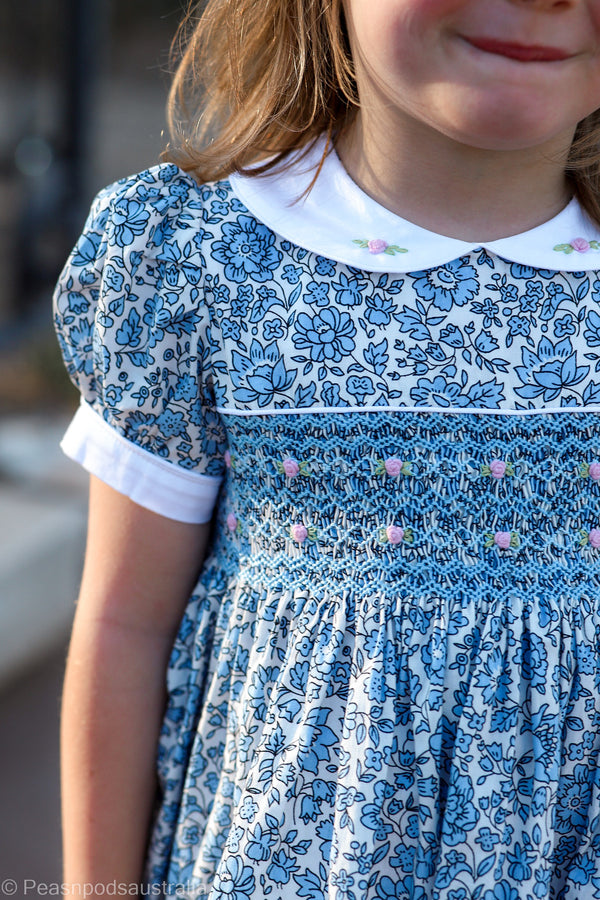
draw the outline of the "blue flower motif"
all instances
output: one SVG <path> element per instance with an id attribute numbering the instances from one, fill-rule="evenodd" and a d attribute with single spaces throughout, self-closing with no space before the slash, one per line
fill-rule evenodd
<path id="1" fill-rule="evenodd" d="M 475 828 L 481 816 L 472 802 L 474 791 L 472 781 L 468 775 L 459 775 L 453 767 L 448 793 L 442 831 L 445 840 L 451 846 L 456 846 L 467 840 L 467 832 Z"/>
<path id="2" fill-rule="evenodd" d="M 316 255 L 315 260 L 316 264 L 315 269 L 318 274 L 323 277 L 330 277 L 334 275 L 336 270 L 336 265 L 334 261 L 328 258 L 326 258 Z"/>
<path id="3" fill-rule="evenodd" d="M 535 312 L 539 303 L 543 299 L 544 293 L 544 287 L 541 281 L 528 280 L 526 283 L 526 292 L 519 298 L 520 307 L 523 312 Z"/>
<path id="4" fill-rule="evenodd" d="M 526 847 L 517 842 L 514 845 L 514 850 L 507 853 L 507 858 L 510 864 L 508 868 L 508 876 L 518 882 L 524 882 L 530 879 L 532 875 L 531 863 L 535 861 L 536 857 L 535 853 L 527 852 Z"/>
<path id="5" fill-rule="evenodd" d="M 533 889 L 534 896 L 541 900 L 549 896 L 549 887 L 552 874 L 552 869 L 548 867 L 546 868 L 540 868 L 536 869 L 535 876 L 536 883 Z"/>
<path id="6" fill-rule="evenodd" d="M 481 353 L 487 353 L 492 351 L 498 349 L 499 345 L 498 341 L 495 336 L 488 331 L 482 331 L 475 339 L 474 344 L 477 350 Z"/>
<path id="7" fill-rule="evenodd" d="M 467 405 L 467 398 L 462 395 L 460 384 L 449 382 L 443 376 L 439 375 L 432 380 L 421 378 L 417 381 L 417 386 L 411 389 L 410 396 L 416 405 L 423 405 L 445 407 L 461 407 Z"/>
<path id="8" fill-rule="evenodd" d="M 112 215 L 113 230 L 110 236 L 110 243 L 122 247 L 130 245 L 136 235 L 142 235 L 146 229 L 149 218 L 149 213 L 146 209 L 144 203 L 131 199 L 121 198 L 115 202 Z"/>
<path id="9" fill-rule="evenodd" d="M 474 841 L 479 844 L 484 852 L 489 852 L 493 851 L 495 846 L 500 840 L 499 836 L 491 831 L 489 827 L 486 826 L 479 829 L 477 838 Z"/>
<path id="10" fill-rule="evenodd" d="M 253 711 L 254 717 L 260 721 L 264 721 L 266 714 L 266 703 L 265 690 L 267 686 L 273 682 L 279 672 L 278 668 L 270 666 L 267 667 L 259 666 L 252 672 L 248 689 L 249 706 Z"/>
<path id="11" fill-rule="evenodd" d="M 237 342 L 241 336 L 240 323 L 232 320 L 233 319 L 223 318 L 220 323 L 224 339 L 230 339 Z"/>
<path id="12" fill-rule="evenodd" d="M 109 287 L 111 291 L 118 292 L 122 290 L 124 282 L 124 277 L 121 273 L 116 271 L 112 265 L 108 264 L 104 269 L 103 274 L 103 281 L 105 285 Z"/>
<path id="13" fill-rule="evenodd" d="M 329 304 L 329 284 L 325 282 L 319 282 L 311 281 L 307 286 L 307 294 L 306 298 L 308 302 L 316 304 L 319 307 L 323 307 Z"/>
<path id="14" fill-rule="evenodd" d="M 385 875 L 376 883 L 376 896 L 382 900 L 402 900 L 407 897 L 413 897 L 413 894 L 408 894 L 405 889 L 404 885 L 399 881 L 393 881 L 389 876 Z"/>
<path id="15" fill-rule="evenodd" d="M 354 396 L 358 404 L 361 405 L 365 403 L 366 396 L 373 394 L 374 390 L 371 378 L 366 376 L 365 377 L 351 376 L 347 381 L 347 389 L 350 394 Z"/>
<path id="16" fill-rule="evenodd" d="M 530 684 L 532 688 L 543 694 L 545 692 L 548 664 L 546 646 L 543 637 L 533 632 L 527 632 L 525 636 L 523 651 L 523 672 L 525 677 Z"/>
<path id="17" fill-rule="evenodd" d="M 357 306 L 363 302 L 363 294 L 368 287 L 368 282 L 356 276 L 349 278 L 344 272 L 340 272 L 339 282 L 333 282 L 332 286 L 336 292 L 335 301 L 344 306 Z"/>
<path id="18" fill-rule="evenodd" d="M 263 333 L 265 340 L 271 341 L 283 337 L 284 333 L 283 325 L 280 319 L 273 319 L 264 322 L 263 327 Z"/>
<path id="19" fill-rule="evenodd" d="M 224 864 L 220 866 L 215 875 L 214 884 L 215 895 L 218 900 L 250 900 L 250 895 L 254 892 L 255 882 L 252 867 L 244 865 L 240 855 L 225 857 Z"/>
<path id="20" fill-rule="evenodd" d="M 232 301 L 231 306 L 231 315 L 235 317 L 244 318 L 247 316 L 248 310 L 248 306 L 249 302 L 247 298 L 242 297 L 238 297 Z"/>
<path id="21" fill-rule="evenodd" d="M 141 411 L 136 411 L 129 414 L 126 419 L 126 432 L 129 439 L 134 443 L 144 448 L 152 448 L 155 440 L 154 435 L 156 423 L 156 415 L 145 413 Z"/>
<path id="22" fill-rule="evenodd" d="M 183 413 L 167 408 L 156 419 L 157 424 L 161 432 L 164 437 L 179 436 L 186 436 L 186 424 Z"/>
<path id="23" fill-rule="evenodd" d="M 184 373 L 178 377 L 173 396 L 175 400 L 179 400 L 190 401 L 194 399 L 198 391 L 197 381 L 188 373 Z"/>
<path id="24" fill-rule="evenodd" d="M 299 267 L 289 264 L 283 266 L 282 279 L 292 284 L 297 284 L 303 271 L 301 267 Z"/>
<path id="25" fill-rule="evenodd" d="M 383 295 L 376 293 L 366 298 L 366 306 L 365 319 L 373 325 L 380 326 L 389 324 L 392 316 L 398 307 L 389 296 Z"/>
<path id="26" fill-rule="evenodd" d="M 476 270 L 470 265 L 465 262 L 465 257 L 448 263 L 441 267 L 418 273 L 414 277 L 414 289 L 418 296 L 427 301 L 432 301 L 435 306 L 442 310 L 449 311 L 453 305 L 462 306 L 475 297 L 479 290 Z"/>
<path id="27" fill-rule="evenodd" d="M 347 400 L 342 401 L 340 398 L 340 388 L 338 384 L 330 381 L 325 381 L 322 386 L 322 395 L 324 404 L 329 407 L 344 406 L 348 406 Z"/>
<path id="28" fill-rule="evenodd" d="M 518 891 L 509 884 L 506 880 L 501 880 L 493 889 L 487 890 L 483 896 L 483 900 L 520 900 L 520 895 Z"/>
<path id="29" fill-rule="evenodd" d="M 297 370 L 286 370 L 279 348 L 273 343 L 263 347 L 258 341 L 254 340 L 251 345 L 249 357 L 244 356 L 235 349 L 232 354 L 233 368 L 231 374 L 231 380 L 234 387 L 233 396 L 241 403 L 256 403 L 261 407 L 267 406 L 276 394 L 285 392 L 293 382 Z"/>
<path id="30" fill-rule="evenodd" d="M 275 246 L 275 236 L 267 227 L 249 215 L 239 215 L 236 222 L 226 222 L 223 226 L 222 230 L 225 240 L 217 241 L 212 245 L 211 256 L 217 261 L 225 264 L 224 273 L 226 278 L 237 283 L 243 283 L 249 278 L 256 282 L 262 283 L 271 279 L 273 271 L 279 264 L 283 256 Z"/>
<path id="31" fill-rule="evenodd" d="M 425 671 L 432 684 L 443 685 L 445 676 L 447 651 L 447 640 L 446 633 L 439 628 L 435 627 L 432 632 L 428 643 L 422 647 L 421 652 L 422 659 L 425 667 Z"/>
<path id="32" fill-rule="evenodd" d="M 471 307 L 475 314 L 484 316 L 483 323 L 484 328 L 490 328 L 493 324 L 498 328 L 502 328 L 502 322 L 499 316 L 499 307 L 491 298 L 487 297 L 481 302 L 474 302 Z"/>
<path id="33" fill-rule="evenodd" d="M 526 317 L 513 315 L 508 320 L 508 324 L 511 335 L 522 335 L 526 336 L 530 334 L 531 328 L 531 322 Z"/>
<path id="34" fill-rule="evenodd" d="M 445 343 L 453 347 L 458 348 L 464 346 L 464 336 L 461 330 L 455 324 L 449 324 L 440 330 L 440 340 Z"/>
<path id="35" fill-rule="evenodd" d="M 558 801 L 554 809 L 553 824 L 559 834 L 583 834 L 588 821 L 590 806 L 592 801 L 593 775 L 589 768 L 583 764 L 579 764 L 574 767 L 573 774 L 562 777 L 559 789 Z"/>
<path id="36" fill-rule="evenodd" d="M 223 216 L 227 215 L 228 211 L 228 204 L 217 200 L 213 200 L 210 205 L 211 207 L 211 214 L 214 216 Z"/>
<path id="37" fill-rule="evenodd" d="M 356 333 L 356 327 L 348 313 L 339 311 L 333 307 L 325 309 L 311 318 L 305 313 L 300 313 L 295 324 L 296 332 L 293 337 L 293 343 L 298 349 L 310 349 L 310 358 L 314 361 L 320 362 L 326 360 L 337 362 L 354 350 L 355 344 L 353 338 Z"/>
<path id="38" fill-rule="evenodd" d="M 63 341 L 62 348 L 65 361 L 72 373 L 81 372 L 87 375 L 93 374 L 94 368 L 93 350 L 94 326 L 92 322 L 82 319 L 68 331 L 68 341 Z"/>
<path id="39" fill-rule="evenodd" d="M 72 260 L 73 267 L 83 267 L 95 262 L 101 241 L 102 236 L 99 232 L 90 231 L 88 234 L 84 233 L 78 241 L 73 253 Z"/>
<path id="40" fill-rule="evenodd" d="M 562 338 L 568 335 L 575 334 L 577 329 L 573 316 L 569 313 L 566 313 L 562 318 L 558 319 L 554 322 L 554 332 L 557 338 Z"/>
<path id="41" fill-rule="evenodd" d="M 522 348 L 522 366 L 516 366 L 515 371 L 524 386 L 515 388 L 515 393 L 524 398 L 529 399 L 542 395 L 544 401 L 549 402 L 559 396 L 562 390 L 580 383 L 589 372 L 589 366 L 577 367 L 576 354 L 567 337 L 555 345 L 546 337 L 542 337 L 535 354 L 527 347 Z"/>
<path id="42" fill-rule="evenodd" d="M 569 880 L 577 885 L 588 885 L 593 878 L 595 883 L 598 879 L 593 877 L 597 875 L 597 859 L 596 855 L 589 852 L 582 855 L 569 870 Z"/>
<path id="43" fill-rule="evenodd" d="M 500 647 L 495 647 L 476 676 L 475 682 L 477 686 L 482 689 L 482 695 L 485 703 L 495 705 L 503 703 L 507 698 L 511 679 L 504 655 Z"/>
<path id="44" fill-rule="evenodd" d="M 108 405 L 116 407 L 122 400 L 123 394 L 123 390 L 122 386 L 112 384 L 110 385 L 106 385 L 104 389 L 104 397 Z"/>
<path id="45" fill-rule="evenodd" d="M 591 310 L 585 319 L 587 327 L 584 333 L 584 337 L 590 346 L 600 346 L 600 315 L 593 310 Z M 600 285 L 600 281 L 599 280 L 596 284 Z"/>
<path id="46" fill-rule="evenodd" d="M 299 870 L 299 866 L 295 863 L 295 858 L 286 854 L 285 850 L 281 849 L 273 855 L 273 861 L 267 869 L 267 877 L 277 884 L 285 884 L 289 883 L 291 874 Z"/>
<path id="47" fill-rule="evenodd" d="M 371 748 L 367 748 L 365 754 L 365 762 L 366 768 L 373 769 L 377 771 L 380 771 L 382 767 L 382 755 L 380 751 L 375 751 Z"/>
<path id="48" fill-rule="evenodd" d="M 278 841 L 271 831 L 267 829 L 263 831 L 262 826 L 257 822 L 253 830 L 249 832 L 251 837 L 245 849 L 245 855 L 249 858 L 257 861 L 260 860 L 264 861 L 268 859 L 271 854 L 271 847 Z"/>

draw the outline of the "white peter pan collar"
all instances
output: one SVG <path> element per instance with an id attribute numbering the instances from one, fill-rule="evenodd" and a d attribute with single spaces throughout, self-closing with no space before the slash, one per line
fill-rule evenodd
<path id="1" fill-rule="evenodd" d="M 348 175 L 335 151 L 330 152 L 312 189 L 304 196 L 323 153 L 324 141 L 322 137 L 300 162 L 286 170 L 253 177 L 233 174 L 230 179 L 234 193 L 250 212 L 280 236 L 308 250 L 333 260 L 373 272 L 413 272 L 442 265 L 476 250 L 482 249 L 515 263 L 546 270 L 586 271 L 600 268 L 600 229 L 587 216 L 574 198 L 556 217 L 524 233 L 493 241 L 467 242 L 431 232 L 392 213 L 362 191 Z"/>

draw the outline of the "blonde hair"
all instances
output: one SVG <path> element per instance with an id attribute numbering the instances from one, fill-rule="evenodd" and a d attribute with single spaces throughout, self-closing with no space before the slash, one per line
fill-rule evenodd
<path id="1" fill-rule="evenodd" d="M 290 151 L 306 149 L 324 132 L 331 139 L 349 124 L 358 106 L 357 86 L 345 23 L 342 0 L 207 0 L 203 3 L 191 3 L 173 44 L 173 57 L 177 62 L 168 102 L 168 120 L 171 139 L 162 157 L 189 172 L 201 183 L 221 179 L 235 171 L 261 174 L 280 162 Z M 565 168 L 575 194 L 590 217 L 600 226 L 600 109 L 579 123 Z"/>

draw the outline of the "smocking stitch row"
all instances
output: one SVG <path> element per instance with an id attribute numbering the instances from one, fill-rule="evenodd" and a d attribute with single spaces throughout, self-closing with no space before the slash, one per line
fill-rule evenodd
<path id="1" fill-rule="evenodd" d="M 415 533 L 413 527 L 393 523 L 379 526 L 375 531 L 360 534 L 360 541 L 357 542 L 356 527 L 346 536 L 340 536 L 338 529 L 332 529 L 334 536 L 333 544 L 361 543 L 375 541 L 381 544 L 399 545 L 404 544 L 409 546 L 415 543 Z M 538 549 L 544 545 L 557 550 L 577 546 L 582 547 L 589 546 L 595 550 L 600 548 L 600 527 L 593 527 L 589 529 L 581 528 L 574 532 L 556 532 L 546 535 L 529 536 L 525 542 L 529 547 Z M 327 542 L 327 529 L 299 521 L 278 527 L 269 521 L 268 526 L 271 532 L 267 539 L 271 541 L 277 537 L 287 537 L 297 544 Z M 500 550 L 517 549 L 523 545 L 524 539 L 517 530 L 497 530 L 491 532 L 486 530 L 482 535 L 484 549 L 496 547 Z M 465 539 L 464 534 L 442 535 L 438 532 L 420 534 L 420 543 L 430 542 L 433 546 L 453 546 L 475 544 L 481 542 L 481 537 L 477 535 L 472 536 L 470 541 Z M 230 533 L 242 536 L 243 531 L 242 521 L 231 511 L 226 518 L 227 527 Z M 354 542 L 347 539 L 353 536 Z M 257 534 L 253 535 L 255 542 Z"/>
<path id="2" fill-rule="evenodd" d="M 288 456 L 282 459 L 267 459 L 267 467 L 272 466 L 272 473 L 284 476 L 288 480 L 292 482 L 295 478 L 317 476 L 332 470 L 334 474 L 343 475 L 354 471 L 351 462 L 339 457 L 331 464 L 305 459 L 299 460 L 292 456 Z M 372 475 L 399 478 L 403 476 L 423 477 L 426 473 L 424 461 L 409 460 L 394 456 L 384 458 L 369 459 Z M 493 458 L 488 462 L 479 464 L 479 471 L 474 473 L 484 477 L 490 477 L 497 481 L 515 476 L 524 464 L 501 458 Z M 595 482 L 600 481 L 600 461 L 595 460 L 591 462 L 575 462 L 560 467 L 559 474 L 563 476 L 571 474 L 578 477 L 589 478 Z M 438 460 L 430 466 L 436 475 L 445 468 L 457 468 L 454 460 Z M 228 450 L 225 456 L 226 467 L 235 471 L 241 469 L 240 458 L 232 456 Z M 554 469 L 556 465 L 544 460 L 542 466 L 546 476 L 549 468 Z M 472 466 L 466 464 L 463 469 L 468 475 L 473 474 Z M 251 468 L 255 468 L 258 461 L 255 456 L 249 464 Z M 527 475 L 535 474 L 527 470 Z M 461 474 L 459 469 L 455 474 Z"/>
<path id="3" fill-rule="evenodd" d="M 565 601 L 578 610 L 580 597 L 591 592 L 595 597 L 600 586 L 600 556 L 595 553 L 591 556 L 576 554 L 559 561 L 554 558 L 538 558 L 532 563 L 513 554 L 494 553 L 495 565 L 490 567 L 490 555 L 470 555 L 463 549 L 447 560 L 435 560 L 427 550 L 415 548 L 409 561 L 405 554 L 387 553 L 384 566 L 381 555 L 374 552 L 354 564 L 349 579 L 347 558 L 322 558 L 311 544 L 309 553 L 301 546 L 291 553 L 286 547 L 276 551 L 257 549 L 253 555 L 236 573 L 240 587 L 258 591 L 306 591 L 307 583 L 311 584 L 311 596 L 330 595 L 337 592 L 347 594 L 355 599 L 373 597 L 378 593 L 393 603 L 408 594 L 413 597 L 425 598 L 441 591 L 454 597 L 464 606 L 492 598 L 497 602 L 517 591 L 533 597 L 535 592 L 557 602 L 560 592 L 565 590 Z"/>

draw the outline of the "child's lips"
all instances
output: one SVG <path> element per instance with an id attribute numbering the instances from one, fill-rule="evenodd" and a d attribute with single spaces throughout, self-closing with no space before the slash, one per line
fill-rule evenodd
<path id="1" fill-rule="evenodd" d="M 540 45 L 527 45 L 483 37 L 468 37 L 467 42 L 478 49 L 491 54 L 498 55 L 524 62 L 553 62 L 562 61 L 569 58 L 572 54 L 560 48 Z"/>

